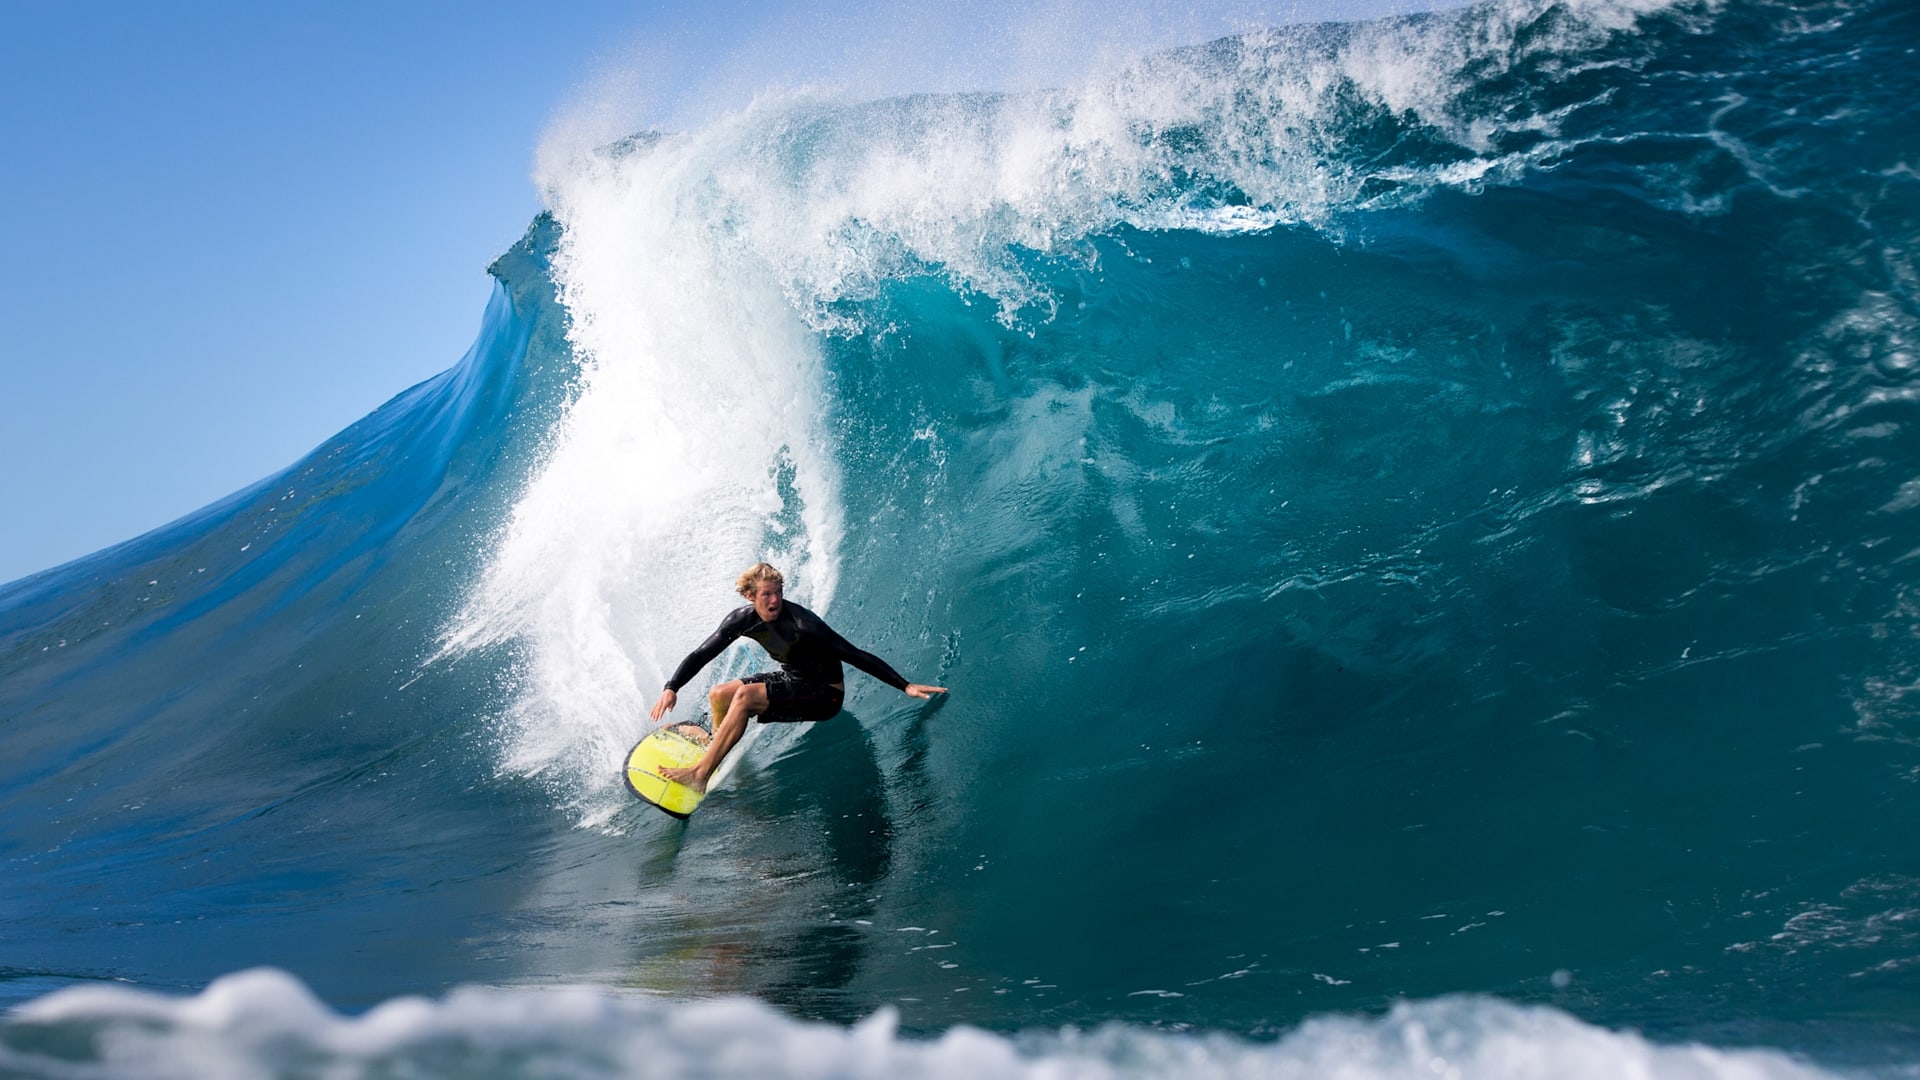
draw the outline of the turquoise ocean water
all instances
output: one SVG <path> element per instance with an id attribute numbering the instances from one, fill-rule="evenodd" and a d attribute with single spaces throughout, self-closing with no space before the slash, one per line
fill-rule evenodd
<path id="1" fill-rule="evenodd" d="M 1499 0 L 1453 13 L 1261 32 L 1144 58 L 1052 92 L 894 97 L 769 96 L 700 130 L 549 144 L 538 176 L 549 208 L 492 268 L 498 284 L 471 351 L 276 476 L 156 532 L 0 589 L 0 1076 L 836 1075 L 1779 1076 L 1920 1071 L 1920 10 L 1903 0 Z M 617 771 L 667 673 L 733 603 L 731 577 L 760 557 L 786 568 L 794 597 L 950 700 L 922 705 L 855 675 L 846 714 L 825 725 L 757 730 L 728 780 L 686 825 L 634 802 Z M 716 680 L 761 666 L 743 647 L 704 674 Z"/>

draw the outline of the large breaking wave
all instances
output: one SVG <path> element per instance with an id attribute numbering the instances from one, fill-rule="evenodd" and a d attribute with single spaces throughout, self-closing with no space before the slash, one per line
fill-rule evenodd
<path id="1" fill-rule="evenodd" d="M 0 896 L 1 985 L 15 1001 L 99 978 L 186 990 L 259 963 L 282 967 L 348 1009 L 460 985 L 598 984 L 687 999 L 747 993 L 798 1017 L 850 1022 L 887 1007 L 908 1032 L 1131 1023 L 1094 1048 L 983 1042 L 1010 1065 L 1199 1053 L 1222 1072 L 1282 1070 L 1435 1031 L 1475 1052 L 1521 1028 L 1524 1054 L 1590 1044 L 1615 1067 L 1646 1052 L 1658 1072 L 1733 1069 L 1467 991 L 1678 1038 L 1769 1043 L 1837 1062 L 1906 1060 L 1920 874 L 1904 844 L 1916 821 L 1916 334 L 1915 15 L 1897 3 L 1514 3 L 1370 23 L 1273 29 L 1145 58 L 1058 91 L 853 99 L 777 93 L 695 131 L 606 139 L 561 124 L 541 152 L 548 212 L 494 268 L 501 284 L 470 355 L 264 483 L 162 531 L 0 589 L 0 848 L 16 886 Z M 667 672 L 729 606 L 732 574 L 760 557 L 788 568 L 798 597 L 913 677 L 954 687 L 951 701 L 925 707 L 864 681 L 831 724 L 766 733 L 688 827 L 630 802 L 616 772 Z M 624 1060 L 614 1024 L 703 1025 L 704 1007 L 506 994 L 420 1005 L 401 1042 L 493 1009 L 530 1019 L 557 1000 L 606 1015 L 606 1061 Z M 163 1044 L 198 1005 L 57 995 L 0 1024 L 11 1067 L 28 1069 L 49 1015 L 93 1032 L 156 1009 Z M 756 1018 L 752 1029 L 942 1073 L 947 1048 Z M 327 1048 L 338 1023 L 295 1001 L 281 1017 Z M 1256 1039 L 1193 1044 L 1139 1025 Z M 1436 998 L 1365 1022 L 1323 1016 Z M 1497 1053 L 1469 1071 L 1528 1072 Z"/>

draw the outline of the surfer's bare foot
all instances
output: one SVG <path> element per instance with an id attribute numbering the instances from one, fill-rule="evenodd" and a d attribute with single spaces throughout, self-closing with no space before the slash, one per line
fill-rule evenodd
<path id="1" fill-rule="evenodd" d="M 697 792 L 704 793 L 706 786 L 706 777 L 700 775 L 696 767 L 674 768 L 661 768 L 658 773 L 664 778 L 670 781 L 682 784 Z"/>
<path id="2" fill-rule="evenodd" d="M 711 736 L 706 729 L 697 724 L 691 723 L 675 725 L 675 730 L 701 746 L 705 746 L 710 742 Z"/>

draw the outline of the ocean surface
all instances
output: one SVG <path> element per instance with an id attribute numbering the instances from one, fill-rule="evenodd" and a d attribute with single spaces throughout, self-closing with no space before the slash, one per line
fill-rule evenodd
<path id="1" fill-rule="evenodd" d="M 1283 27 L 1136 59 L 1055 91 L 891 97 L 770 94 L 697 130 L 547 143 L 538 177 L 548 208 L 491 268 L 498 284 L 470 351 L 277 475 L 157 531 L 0 589 L 0 1076 L 1920 1076 L 1920 7 L 1907 0 L 1496 0 L 1460 10 L 1360 24 Z M 634 801 L 619 768 L 667 674 L 734 604 L 733 576 L 762 557 L 787 570 L 790 595 L 948 699 L 922 704 L 853 674 L 846 713 L 815 727 L 756 728 L 731 774 L 688 824 Z M 705 684 L 765 666 L 740 645 L 684 693 L 677 719 L 701 715 Z"/>

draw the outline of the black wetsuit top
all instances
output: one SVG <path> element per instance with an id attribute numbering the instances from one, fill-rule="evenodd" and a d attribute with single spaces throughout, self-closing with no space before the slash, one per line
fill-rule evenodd
<path id="1" fill-rule="evenodd" d="M 744 636 L 761 645 L 791 677 L 820 685 L 841 684 L 844 680 L 842 661 L 903 692 L 909 682 L 880 658 L 853 646 L 810 610 L 786 600 L 778 617 L 770 623 L 762 621 L 751 603 L 730 613 L 711 636 L 683 660 L 665 686 L 675 693 L 734 641 Z"/>

